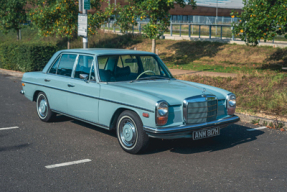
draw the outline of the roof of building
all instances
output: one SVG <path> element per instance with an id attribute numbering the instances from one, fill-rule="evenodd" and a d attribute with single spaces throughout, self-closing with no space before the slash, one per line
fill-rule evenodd
<path id="1" fill-rule="evenodd" d="M 243 1 L 241 0 L 196 0 L 197 7 L 198 6 L 215 7 L 217 7 L 217 1 L 218 3 L 218 8 L 229 8 L 238 9 L 242 9 L 244 5 L 243 6 Z"/>

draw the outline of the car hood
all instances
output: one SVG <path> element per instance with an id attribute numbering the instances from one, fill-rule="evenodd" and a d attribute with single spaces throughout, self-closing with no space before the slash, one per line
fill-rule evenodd
<path id="1" fill-rule="evenodd" d="M 126 89 L 132 89 L 141 92 L 147 93 L 157 97 L 159 100 L 163 100 L 167 101 L 171 105 L 181 105 L 184 99 L 190 97 L 205 94 L 210 94 L 214 95 L 219 99 L 225 99 L 227 94 L 231 92 L 218 88 L 202 84 L 185 81 L 177 80 L 147 80 L 145 81 L 136 81 L 131 83 L 129 82 L 121 82 L 110 84 L 118 87 L 128 88 Z M 140 98 L 140 93 L 139 96 Z"/>

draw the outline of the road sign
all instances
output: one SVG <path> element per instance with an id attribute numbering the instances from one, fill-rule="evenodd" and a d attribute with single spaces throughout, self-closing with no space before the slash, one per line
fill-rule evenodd
<path id="1" fill-rule="evenodd" d="M 84 9 L 89 10 L 90 10 L 90 0 L 84 0 Z"/>
<path id="2" fill-rule="evenodd" d="M 87 14 L 78 14 L 78 36 L 87 37 Z"/>

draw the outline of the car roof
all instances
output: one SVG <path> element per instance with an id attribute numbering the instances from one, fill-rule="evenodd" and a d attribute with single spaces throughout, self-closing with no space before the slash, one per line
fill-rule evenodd
<path id="1" fill-rule="evenodd" d="M 154 53 L 142 51 L 135 50 L 121 49 L 117 49 L 99 48 L 88 48 L 86 49 L 69 49 L 61 50 L 61 52 L 78 53 L 83 53 L 97 55 L 101 55 L 118 54 L 145 54 L 154 55 Z"/>

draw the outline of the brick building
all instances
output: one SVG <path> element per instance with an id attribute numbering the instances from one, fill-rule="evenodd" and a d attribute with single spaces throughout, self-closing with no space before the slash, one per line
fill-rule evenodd
<path id="1" fill-rule="evenodd" d="M 170 10 L 171 17 L 171 21 L 177 23 L 203 23 L 207 24 L 216 23 L 216 14 L 217 16 L 217 23 L 230 23 L 232 19 L 231 20 L 230 14 L 232 10 L 236 11 L 241 12 L 243 6 L 242 1 L 243 0 L 196 0 L 197 4 L 197 8 L 195 9 L 191 9 L 193 8 L 189 5 L 188 5 L 183 8 L 176 4 L 174 9 Z M 114 4 L 126 5 L 128 4 L 128 0 L 109 0 L 109 3 Z M 106 2 L 103 6 L 103 8 L 105 8 L 107 4 Z"/>

